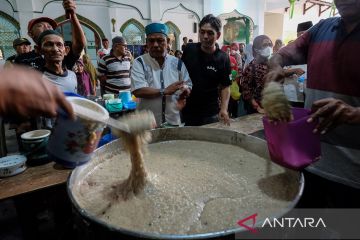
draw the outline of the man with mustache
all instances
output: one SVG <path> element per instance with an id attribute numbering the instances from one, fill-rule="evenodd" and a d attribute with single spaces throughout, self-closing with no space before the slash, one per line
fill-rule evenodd
<path id="1" fill-rule="evenodd" d="M 185 107 L 182 111 L 183 118 L 185 125 L 192 126 L 197 126 L 217 122 L 219 119 L 227 124 L 229 123 L 228 106 L 230 95 L 230 87 L 231 83 L 230 79 L 231 69 L 229 56 L 225 52 L 221 51 L 216 43 L 221 34 L 221 20 L 210 14 L 202 19 L 200 23 L 199 32 L 200 43 L 188 43 L 183 54 L 182 58 L 188 70 L 193 83 L 193 89 Z M 220 107 L 219 105 L 220 98 Z"/>
<path id="2" fill-rule="evenodd" d="M 158 126 L 168 127 L 175 126 L 179 126 L 181 122 L 179 110 L 185 105 L 187 96 L 189 96 L 192 85 L 187 69 L 181 60 L 167 53 L 167 48 L 170 40 L 168 36 L 169 31 L 167 26 L 162 23 L 155 22 L 145 26 L 145 31 L 147 36 L 146 41 L 149 52 L 135 59 L 133 65 L 131 73 L 131 82 L 133 94 L 140 100 L 139 109 L 146 109 L 150 110 L 154 113 L 156 120 Z"/>
<path id="3" fill-rule="evenodd" d="M 281 49 L 270 60 L 271 70 L 267 77 L 267 81 L 281 81 L 285 73 L 282 67 L 290 65 L 303 64 L 308 63 L 308 73 L 305 106 L 312 109 L 312 114 L 309 119 L 309 123 L 318 118 L 320 122 L 314 130 L 315 134 L 320 132 L 322 153 L 320 160 L 304 170 L 306 183 L 303 196 L 299 206 L 304 207 L 315 207 L 356 208 L 360 207 L 360 141 L 356 140 L 360 134 L 360 73 L 358 63 L 360 48 L 360 0 L 335 0 L 335 4 L 341 17 L 329 18 L 321 21 L 304 33 L 292 43 Z"/>
<path id="4" fill-rule="evenodd" d="M 45 61 L 45 65 L 43 71 L 44 77 L 54 84 L 63 92 L 70 92 L 77 93 L 77 80 L 76 76 L 74 72 L 66 69 L 63 65 L 63 61 L 65 57 L 69 52 L 69 47 L 65 45 L 63 38 L 59 33 L 53 30 L 46 30 L 40 35 L 38 40 L 39 48 L 40 53 L 44 56 Z"/>

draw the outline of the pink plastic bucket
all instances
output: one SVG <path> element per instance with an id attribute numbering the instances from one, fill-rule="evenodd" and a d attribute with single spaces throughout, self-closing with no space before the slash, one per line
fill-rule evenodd
<path id="1" fill-rule="evenodd" d="M 320 135 L 312 133 L 318 122 L 307 123 L 310 114 L 310 110 L 299 108 L 293 108 L 292 111 L 294 118 L 294 120 L 288 123 L 277 122 L 276 124 L 269 122 L 267 117 L 263 118 L 264 129 L 271 160 L 276 163 L 287 168 L 298 170 L 302 169 L 313 163 L 319 159 L 321 154 L 320 139 Z"/>

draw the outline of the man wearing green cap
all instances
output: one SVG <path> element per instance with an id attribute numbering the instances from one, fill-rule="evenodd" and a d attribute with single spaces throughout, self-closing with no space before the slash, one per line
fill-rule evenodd
<path id="1" fill-rule="evenodd" d="M 182 61 L 175 57 L 168 54 L 167 49 L 169 42 L 168 33 L 168 29 L 166 25 L 162 23 L 152 23 L 146 26 L 145 30 L 147 37 L 146 41 L 149 52 L 139 57 L 134 61 L 131 73 L 131 79 L 132 91 L 135 96 L 140 99 L 139 109 L 146 109 L 150 110 L 154 113 L 156 120 L 158 126 L 179 126 L 181 122 L 179 110 L 184 106 L 186 97 L 189 96 L 192 85 L 189 75 L 185 66 Z"/>

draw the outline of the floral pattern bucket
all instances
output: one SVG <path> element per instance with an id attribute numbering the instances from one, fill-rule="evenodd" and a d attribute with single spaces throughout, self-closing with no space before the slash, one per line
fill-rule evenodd
<path id="1" fill-rule="evenodd" d="M 48 155 L 51 159 L 67 168 L 73 168 L 89 161 L 93 152 L 96 148 L 101 137 L 102 132 L 106 126 L 105 124 L 92 121 L 78 117 L 76 121 L 69 119 L 65 113 L 60 111 L 57 120 L 56 120 L 53 133 L 50 138 L 47 148 Z M 98 104 L 88 99 L 77 97 L 66 97 L 69 102 L 75 103 L 92 109 L 103 114 L 104 120 L 109 119 L 109 114 L 105 108 Z"/>

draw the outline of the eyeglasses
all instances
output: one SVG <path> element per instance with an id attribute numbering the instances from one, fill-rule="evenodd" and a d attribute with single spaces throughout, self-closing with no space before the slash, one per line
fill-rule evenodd
<path id="1" fill-rule="evenodd" d="M 127 45 L 125 44 L 116 44 L 116 47 L 120 46 L 121 47 L 127 48 Z"/>
<path id="2" fill-rule="evenodd" d="M 166 40 L 163 38 L 148 38 L 147 41 L 152 44 L 156 42 L 159 44 L 163 44 Z"/>

